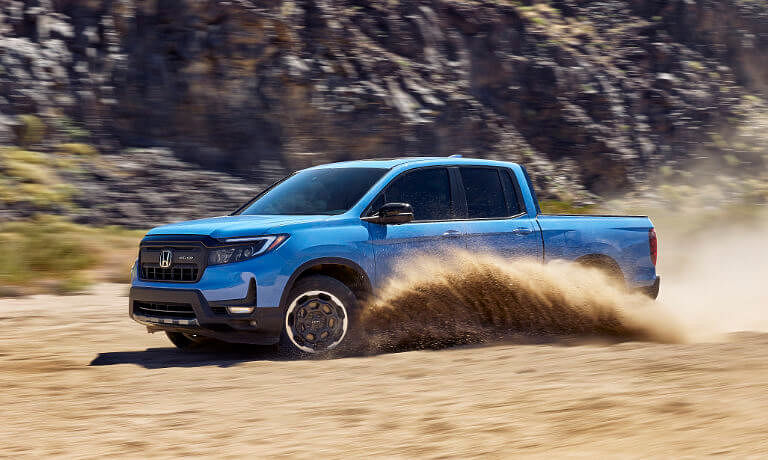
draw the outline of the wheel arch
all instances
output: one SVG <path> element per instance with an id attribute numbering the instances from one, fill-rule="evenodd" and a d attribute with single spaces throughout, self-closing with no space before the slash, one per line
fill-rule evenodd
<path id="1" fill-rule="evenodd" d="M 623 282 L 626 282 L 626 276 L 618 262 L 610 256 L 603 254 L 597 254 L 593 253 L 582 256 L 576 259 L 575 261 L 583 266 L 596 268 L 604 271 L 609 275 Z"/>
<path id="2" fill-rule="evenodd" d="M 306 276 L 317 274 L 325 275 L 336 279 L 349 287 L 360 302 L 372 293 L 372 285 L 370 279 L 364 269 L 356 263 L 348 259 L 335 257 L 324 257 L 311 260 L 300 265 L 289 278 L 282 293 L 280 304 L 284 311 L 287 306 L 288 296 L 298 280 Z"/>

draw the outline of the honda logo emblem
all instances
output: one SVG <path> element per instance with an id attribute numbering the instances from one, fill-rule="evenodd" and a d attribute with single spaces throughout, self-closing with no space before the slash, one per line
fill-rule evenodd
<path id="1" fill-rule="evenodd" d="M 160 253 L 159 267 L 163 268 L 167 268 L 171 267 L 173 258 L 173 251 L 170 249 L 163 249 Z"/>

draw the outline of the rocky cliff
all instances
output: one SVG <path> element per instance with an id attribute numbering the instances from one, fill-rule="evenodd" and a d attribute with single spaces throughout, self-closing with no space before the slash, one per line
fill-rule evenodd
<path id="1" fill-rule="evenodd" d="M 545 196 L 576 201 L 633 189 L 661 170 L 692 161 L 724 168 L 766 168 L 765 151 L 742 128 L 765 110 L 762 95 L 768 84 L 768 3 L 751 0 L 555 0 L 549 1 L 473 0 L 25 0 L 1 2 L 0 11 L 0 142 L 43 150 L 70 141 L 92 144 L 105 153 L 115 153 L 126 147 L 166 147 L 183 160 L 233 173 L 259 185 L 286 171 L 319 162 L 372 157 L 457 154 L 520 161 L 532 168 Z"/>

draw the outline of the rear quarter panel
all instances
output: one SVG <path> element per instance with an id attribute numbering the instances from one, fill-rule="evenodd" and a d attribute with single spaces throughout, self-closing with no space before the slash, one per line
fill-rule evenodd
<path id="1" fill-rule="evenodd" d="M 565 259 L 574 260 L 589 255 L 605 255 L 616 261 L 621 269 L 629 286 L 646 286 L 655 282 L 656 270 L 650 258 L 648 232 L 653 226 L 648 217 L 634 216 L 623 217 L 619 216 L 579 216 L 539 215 L 538 220 L 541 227 L 545 251 L 545 260 Z"/>

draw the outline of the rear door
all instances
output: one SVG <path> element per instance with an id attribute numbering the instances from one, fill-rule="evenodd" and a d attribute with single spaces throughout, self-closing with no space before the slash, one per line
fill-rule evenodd
<path id="1" fill-rule="evenodd" d="M 467 247 L 471 252 L 487 252 L 497 254 L 505 258 L 529 258 L 541 260 L 543 256 L 543 246 L 539 226 L 528 214 L 517 182 L 511 171 L 506 168 L 486 167 L 459 167 L 458 177 L 463 198 L 466 202 L 467 225 L 465 239 Z"/>
<path id="2" fill-rule="evenodd" d="M 405 224 L 393 225 L 368 224 L 371 242 L 374 247 L 377 283 L 380 283 L 400 269 L 407 269 L 412 260 L 420 255 L 444 257 L 453 249 L 464 248 L 463 234 L 467 223 L 456 219 L 456 190 L 451 182 L 449 170 L 444 167 L 427 167 L 406 171 L 394 179 L 373 202 L 370 208 L 370 214 L 386 203 L 400 202 L 410 204 L 414 211 L 414 221 Z"/>

